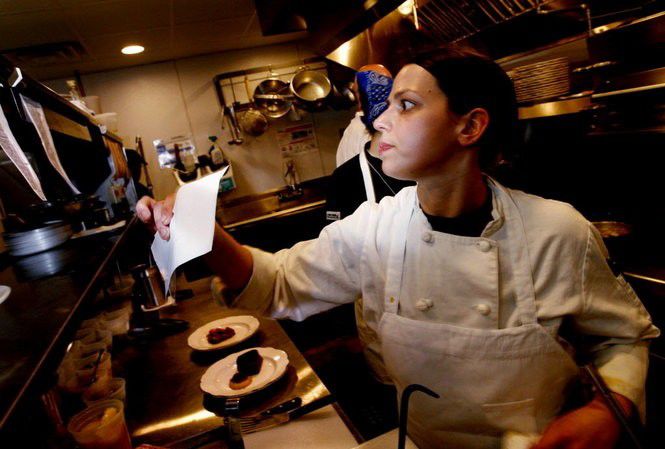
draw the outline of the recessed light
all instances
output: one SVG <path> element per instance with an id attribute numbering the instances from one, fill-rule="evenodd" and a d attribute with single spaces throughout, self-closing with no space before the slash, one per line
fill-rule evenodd
<path id="1" fill-rule="evenodd" d="M 139 45 L 128 45 L 130 46 L 125 46 L 121 51 L 123 54 L 130 55 L 142 53 L 145 50 L 143 46 Z"/>

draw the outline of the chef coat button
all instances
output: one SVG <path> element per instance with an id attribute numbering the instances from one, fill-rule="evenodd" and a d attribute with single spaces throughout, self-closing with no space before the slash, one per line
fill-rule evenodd
<path id="1" fill-rule="evenodd" d="M 434 237 L 432 233 L 430 232 L 424 232 L 422 235 L 422 240 L 427 243 L 431 243 L 434 241 Z"/>
<path id="2" fill-rule="evenodd" d="M 491 307 L 487 304 L 478 304 L 474 306 L 475 310 L 482 315 L 486 316 L 490 314 L 491 312 Z"/>
<path id="3" fill-rule="evenodd" d="M 416 309 L 420 310 L 421 311 L 426 311 L 433 307 L 433 301 L 430 299 L 422 298 L 417 301 L 415 305 Z"/>
<path id="4" fill-rule="evenodd" d="M 483 252 L 487 252 L 491 249 L 491 245 L 488 241 L 482 240 L 477 243 L 478 248 Z"/>

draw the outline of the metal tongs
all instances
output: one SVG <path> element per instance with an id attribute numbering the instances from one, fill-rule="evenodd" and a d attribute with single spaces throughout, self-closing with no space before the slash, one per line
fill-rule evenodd
<path id="1" fill-rule="evenodd" d="M 431 390 L 426 387 L 419 384 L 409 384 L 404 390 L 401 396 L 399 418 L 398 448 L 399 449 L 405 449 L 406 442 L 408 413 L 408 405 L 411 394 L 417 391 L 420 391 L 434 398 L 438 399 L 440 395 Z"/>
<path id="2" fill-rule="evenodd" d="M 582 366 L 583 371 L 586 373 L 593 384 L 605 401 L 617 419 L 634 447 L 638 449 L 644 449 L 644 447 L 630 422 L 628 417 L 624 415 L 623 410 L 603 380 L 593 363 L 589 363 Z"/>

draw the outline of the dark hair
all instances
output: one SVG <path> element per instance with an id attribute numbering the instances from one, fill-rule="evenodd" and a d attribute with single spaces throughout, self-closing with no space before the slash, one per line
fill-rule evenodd
<path id="1" fill-rule="evenodd" d="M 496 163 L 501 150 L 512 145 L 516 140 L 518 127 L 516 98 L 512 81 L 501 67 L 490 59 L 470 49 L 457 47 L 446 47 L 419 54 L 410 62 L 424 68 L 436 78 L 439 86 L 447 98 L 450 109 L 457 114 L 465 114 L 475 108 L 484 108 L 489 114 L 489 124 L 479 142 L 479 161 L 481 168 L 489 168 Z"/>

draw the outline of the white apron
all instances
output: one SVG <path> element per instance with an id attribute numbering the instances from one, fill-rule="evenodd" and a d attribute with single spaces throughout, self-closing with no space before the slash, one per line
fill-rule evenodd
<path id="1" fill-rule="evenodd" d="M 502 434 L 508 430 L 524 433 L 542 433 L 547 424 L 558 414 L 566 396 L 566 389 L 577 375 L 578 369 L 573 360 L 557 341 L 537 321 L 534 289 L 523 222 L 516 204 L 507 191 L 494 185 L 493 190 L 502 209 L 509 240 L 520 245 L 510 260 L 501 260 L 501 264 L 510 264 L 516 286 L 516 304 L 522 326 L 492 330 L 462 327 L 449 324 L 416 320 L 398 315 L 408 229 L 416 206 L 406 210 L 400 223 L 403 229 L 396 229 L 390 249 L 384 310 L 379 326 L 383 359 L 400 395 L 407 385 L 417 383 L 430 388 L 441 396 L 438 400 L 419 393 L 412 395 L 409 408 L 408 434 L 420 449 L 449 448 L 499 448 Z M 459 256 L 468 261 L 477 256 L 466 252 L 477 251 L 475 245 L 459 246 L 449 248 L 456 251 L 449 258 L 452 265 Z M 460 277 L 454 287 L 456 295 L 463 295 L 465 279 Z M 437 245 L 449 245 L 449 240 L 437 239 Z M 488 300 L 492 298 L 468 297 L 469 301 Z M 476 268 L 484 269 L 480 262 Z"/>

